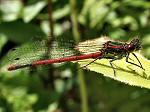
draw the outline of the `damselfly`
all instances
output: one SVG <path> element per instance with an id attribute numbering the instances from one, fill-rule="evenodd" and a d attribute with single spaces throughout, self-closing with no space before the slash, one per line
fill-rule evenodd
<path id="1" fill-rule="evenodd" d="M 85 67 L 96 61 L 97 59 L 101 59 L 104 58 L 109 59 L 110 64 L 113 70 L 115 76 L 115 70 L 112 62 L 116 60 L 123 59 L 121 58 L 126 57 L 126 62 L 132 64 L 141 68 L 144 69 L 142 65 L 137 57 L 133 52 L 141 49 L 141 44 L 138 38 L 133 39 L 131 42 L 127 43 L 111 40 L 107 37 L 100 37 L 100 38 L 79 43 L 80 44 L 74 44 L 73 42 L 67 41 L 55 41 L 51 42 L 51 45 L 48 45 L 46 40 L 35 42 L 31 44 L 23 46 L 24 47 L 13 49 L 11 53 L 9 53 L 10 55 L 11 60 L 13 61 L 8 68 L 9 71 L 27 67 L 31 67 L 41 65 L 46 65 L 55 63 L 68 62 L 86 59 L 93 58 L 91 59 L 95 59 L 88 64 L 83 67 Z M 135 57 L 139 63 L 139 65 L 129 61 L 129 56 L 131 52 Z"/>

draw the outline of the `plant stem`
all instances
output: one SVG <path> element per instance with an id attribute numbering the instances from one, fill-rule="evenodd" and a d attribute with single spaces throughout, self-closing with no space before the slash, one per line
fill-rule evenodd
<path id="1" fill-rule="evenodd" d="M 78 25 L 77 14 L 76 4 L 76 0 L 70 0 L 71 10 L 71 19 L 73 28 L 72 31 L 73 29 L 73 34 L 76 41 L 79 42 L 80 40 L 80 34 L 78 29 Z"/>
<path id="2" fill-rule="evenodd" d="M 84 75 L 82 70 L 80 70 L 82 69 L 78 70 L 78 78 L 80 86 L 81 101 L 82 103 L 82 112 L 88 112 L 88 99 L 86 86 L 85 81 Z M 70 0 L 71 10 L 71 18 L 73 29 L 72 28 L 73 32 L 73 35 L 77 43 L 78 41 L 79 43 L 80 38 L 80 34 L 78 28 L 77 12 L 76 4 L 76 0 Z"/>
<path id="3" fill-rule="evenodd" d="M 50 34 L 51 37 L 54 38 L 54 23 L 52 15 L 52 0 L 48 0 L 48 8 L 49 20 Z"/>
<path id="4" fill-rule="evenodd" d="M 89 108 L 88 110 L 88 101 L 87 88 L 86 86 L 85 79 L 84 75 L 83 70 L 80 69 L 78 72 L 78 78 L 80 86 L 80 90 L 82 105 L 82 112 L 88 112 Z"/>
<path id="5" fill-rule="evenodd" d="M 49 34 L 48 43 L 46 44 L 51 45 L 52 40 L 56 39 L 55 38 L 54 33 L 54 23 L 52 15 L 53 13 L 52 4 L 52 0 L 48 0 L 48 8 L 49 22 L 50 33 Z M 51 82 L 51 86 L 53 90 L 55 88 L 54 85 L 54 69 L 52 65 L 49 66 L 51 66 L 49 70 L 49 77 L 48 75 L 49 81 Z M 49 46 L 48 48 L 47 57 L 51 49 L 50 48 Z"/>

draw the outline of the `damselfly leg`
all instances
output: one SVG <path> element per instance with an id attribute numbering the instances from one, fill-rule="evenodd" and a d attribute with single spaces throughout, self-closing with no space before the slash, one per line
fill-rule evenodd
<path id="1" fill-rule="evenodd" d="M 85 65 L 79 68 L 85 68 L 89 65 L 96 61 L 96 60 L 101 59 L 102 56 L 100 56 L 98 57 L 92 61 Z"/>
<path id="2" fill-rule="evenodd" d="M 134 63 L 129 61 L 129 55 L 131 54 L 127 53 L 126 58 L 126 62 L 139 67 L 143 69 L 144 71 L 144 69 L 141 63 L 137 57 L 134 53 L 132 53 L 133 55 L 137 60 L 140 65 Z"/>
<path id="3" fill-rule="evenodd" d="M 109 61 L 109 62 L 114 72 L 114 76 L 116 77 L 116 72 L 112 62 L 117 60 L 121 58 L 115 58 Z"/>

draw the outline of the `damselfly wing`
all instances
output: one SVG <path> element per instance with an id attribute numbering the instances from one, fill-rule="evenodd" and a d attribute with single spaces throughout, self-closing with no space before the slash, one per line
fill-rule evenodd
<path id="1" fill-rule="evenodd" d="M 94 44 L 94 40 L 89 40 L 84 42 L 84 44 L 77 44 L 73 41 L 68 41 L 60 39 L 56 39 L 58 40 L 53 40 L 49 46 L 47 40 L 45 40 L 33 42 L 28 43 L 22 46 L 23 47 L 14 48 L 8 53 L 7 58 L 8 58 L 10 63 L 9 66 L 9 70 L 11 70 L 10 68 L 17 66 L 16 69 L 20 68 L 29 67 L 27 66 L 32 66 L 32 63 L 38 61 L 38 62 L 44 60 L 51 60 L 56 59 L 60 60 L 60 62 L 64 62 L 62 61 L 61 60 L 64 60 L 61 58 L 67 58 L 66 62 L 67 61 L 71 61 L 72 60 L 77 61 L 75 60 L 79 57 L 75 57 L 76 56 L 81 56 L 83 54 L 89 54 L 99 52 L 101 48 L 102 49 L 104 42 L 101 45 L 99 40 L 98 44 L 96 41 Z M 92 59 L 92 55 L 97 57 L 98 54 L 94 55 L 93 54 L 91 55 L 85 56 L 85 58 L 91 57 Z M 101 37 L 102 40 L 107 37 Z M 82 57 L 80 57 L 79 58 L 84 59 L 83 55 Z M 68 57 L 72 57 L 72 58 L 68 59 Z M 82 50 L 82 51 L 80 50 L 81 48 Z M 73 57 L 71 56 L 75 56 Z M 92 44 L 91 43 L 92 41 Z M 92 46 L 92 49 L 91 47 Z"/>

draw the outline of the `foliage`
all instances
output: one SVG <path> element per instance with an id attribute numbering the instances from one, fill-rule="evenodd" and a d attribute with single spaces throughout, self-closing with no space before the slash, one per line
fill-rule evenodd
<path id="1" fill-rule="evenodd" d="M 150 65 L 150 61 L 149 61 L 143 57 L 139 54 L 137 53 L 136 55 L 142 64 L 142 65 L 144 69 L 140 69 L 134 65 L 132 65 L 126 62 L 124 58 L 120 60 L 117 60 L 113 62 L 114 65 L 116 70 L 114 75 L 113 70 L 110 66 L 110 64 L 108 60 L 107 59 L 99 60 L 94 63 L 93 63 L 86 67 L 88 69 L 95 72 L 104 74 L 104 76 L 106 76 L 122 82 L 126 83 L 130 85 L 143 87 L 148 88 L 150 88 L 150 84 L 149 79 L 150 78 L 149 73 L 150 73 L 149 69 Z M 87 65 L 89 63 L 93 61 L 91 60 L 84 60 L 79 62 L 81 66 Z M 138 63 L 137 60 L 133 59 L 135 58 L 134 56 L 130 55 L 130 58 L 135 60 L 132 62 L 137 63 Z"/>
<path id="2" fill-rule="evenodd" d="M 79 91 L 79 83 L 77 79 L 77 75 L 76 64 L 68 63 L 60 65 L 54 65 L 56 69 L 52 68 L 50 72 L 48 70 L 30 71 L 24 70 L 12 72 L 5 71 L 1 68 L 0 75 L 0 112 L 24 112 L 28 111 L 45 112 L 62 111 L 66 112 L 71 111 L 75 112 L 80 110 L 81 107 L 81 103 Z M 122 1 L 114 0 L 89 0 L 81 1 L 77 0 L 77 9 L 79 28 L 81 40 L 86 40 L 104 35 L 110 36 L 111 38 L 126 41 L 138 35 L 143 44 L 142 54 L 146 57 L 150 59 L 150 24 L 149 20 L 150 14 L 149 12 L 150 4 L 149 0 L 120 0 Z M 27 0 L 23 1 L 19 0 L 0 0 L 0 50 L 1 58 L 0 65 L 9 49 L 18 45 L 22 45 L 27 42 L 31 42 L 33 39 L 42 38 L 47 38 L 51 31 L 49 27 L 49 15 L 48 8 L 49 2 L 45 0 Z M 104 111 L 102 112 L 110 111 L 129 112 L 138 111 L 149 112 L 150 94 L 149 96 L 150 91 L 146 89 L 127 85 L 102 76 L 97 73 L 85 70 L 85 75 L 88 93 L 88 101 L 90 110 L 95 112 Z M 70 2 L 67 0 L 62 1 L 58 0 L 53 0 L 52 4 L 53 8 L 54 28 L 54 35 L 59 38 L 73 39 L 72 28 L 70 17 L 71 13 Z M 102 69 L 96 65 L 97 69 Z M 104 59 L 99 61 L 103 63 Z M 95 66 L 95 62 L 93 66 Z"/>

